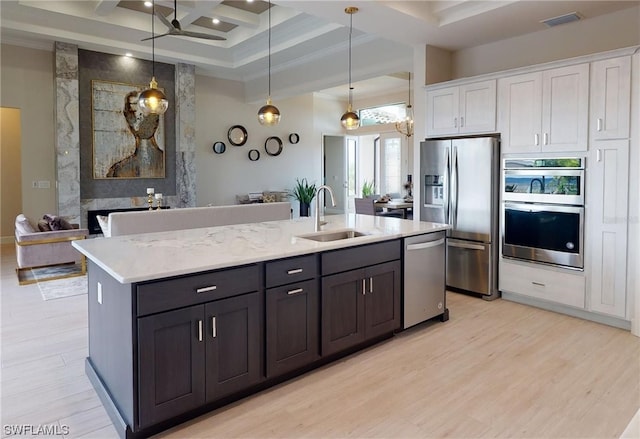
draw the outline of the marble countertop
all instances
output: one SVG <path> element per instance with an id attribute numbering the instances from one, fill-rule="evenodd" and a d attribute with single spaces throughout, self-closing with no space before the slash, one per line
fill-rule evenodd
<path id="1" fill-rule="evenodd" d="M 367 235 L 344 240 L 319 242 L 298 237 L 314 232 L 314 218 L 308 218 L 183 230 L 73 241 L 73 246 L 121 283 L 132 283 L 206 271 L 300 255 L 440 231 L 451 227 L 443 224 L 365 215 L 347 214 L 326 216 L 322 231 L 350 228 L 362 232 Z"/>

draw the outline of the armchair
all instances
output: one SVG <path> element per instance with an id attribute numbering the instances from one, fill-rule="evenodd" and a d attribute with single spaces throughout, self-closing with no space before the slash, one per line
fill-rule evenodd
<path id="1" fill-rule="evenodd" d="M 15 241 L 17 265 L 16 271 L 21 285 L 38 281 L 22 275 L 24 271 L 34 268 L 77 263 L 81 263 L 81 270 L 73 273 L 72 275 L 82 275 L 86 273 L 86 260 L 82 254 L 72 247 L 71 242 L 78 239 L 84 239 L 88 234 L 88 229 L 81 229 L 76 225 L 71 225 L 76 228 L 59 230 L 43 231 L 38 231 L 24 215 L 20 214 L 16 217 L 15 226 Z M 68 277 L 72 276 L 65 274 L 55 278 Z"/>

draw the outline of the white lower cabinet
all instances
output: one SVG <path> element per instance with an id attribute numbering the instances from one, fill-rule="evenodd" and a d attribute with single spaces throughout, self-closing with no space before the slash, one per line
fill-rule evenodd
<path id="1" fill-rule="evenodd" d="M 622 318 L 626 317 L 626 284 L 628 207 L 629 153 L 629 140 L 612 140 L 593 142 L 590 146 L 590 150 L 587 162 L 585 215 L 586 219 L 586 238 L 585 271 L 587 275 L 587 288 L 589 300 L 588 308 L 592 311 Z"/>
<path id="2" fill-rule="evenodd" d="M 585 308 L 585 277 L 583 272 L 568 270 L 537 264 L 500 259 L 499 266 L 499 290 L 531 297 L 583 309 Z"/>

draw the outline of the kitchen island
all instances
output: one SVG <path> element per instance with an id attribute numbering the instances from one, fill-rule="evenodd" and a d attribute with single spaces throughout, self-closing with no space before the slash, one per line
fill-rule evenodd
<path id="1" fill-rule="evenodd" d="M 418 235 L 443 234 L 449 225 L 351 214 L 330 216 L 321 233 L 314 232 L 311 218 L 206 228 L 87 240 L 73 245 L 88 258 L 89 355 L 85 369 L 121 437 L 145 437 L 392 336 L 401 326 L 403 239 Z M 448 310 L 442 306 L 443 321 Z"/>

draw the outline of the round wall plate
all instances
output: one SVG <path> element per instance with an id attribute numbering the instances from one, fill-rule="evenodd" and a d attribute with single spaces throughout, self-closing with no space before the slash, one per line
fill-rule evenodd
<path id="1" fill-rule="evenodd" d="M 235 125 L 230 127 L 228 131 L 228 139 L 231 144 L 235 146 L 242 146 L 247 142 L 248 134 L 246 130 L 243 126 L 239 125 Z"/>
<path id="2" fill-rule="evenodd" d="M 250 161 L 255 161 L 259 160 L 260 156 L 260 152 L 256 149 L 250 149 L 248 153 L 248 157 Z"/>
<path id="3" fill-rule="evenodd" d="M 265 152 L 270 156 L 277 156 L 281 153 L 283 149 L 283 145 L 282 141 L 279 137 L 275 136 L 270 136 L 272 137 L 267 138 L 264 145 Z"/>
<path id="4" fill-rule="evenodd" d="M 289 142 L 292 144 L 297 144 L 299 141 L 299 135 L 296 133 L 293 133 L 289 134 Z"/>
<path id="5" fill-rule="evenodd" d="M 221 154 L 225 152 L 226 148 L 225 142 L 217 141 L 215 143 L 214 141 L 212 148 L 214 153 L 219 154 Z"/>

